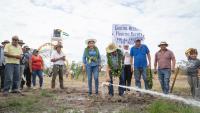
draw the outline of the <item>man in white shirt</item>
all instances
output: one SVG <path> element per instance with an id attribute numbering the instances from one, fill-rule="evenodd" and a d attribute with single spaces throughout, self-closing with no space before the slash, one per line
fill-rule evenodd
<path id="1" fill-rule="evenodd" d="M 130 52 L 129 45 L 124 45 L 124 51 L 123 49 L 124 57 L 124 72 L 125 86 L 131 86 L 132 73 L 131 70 L 131 64 L 130 60 L 131 60 Z M 127 91 L 130 91 L 130 89 L 127 89 Z"/>
<path id="2" fill-rule="evenodd" d="M 63 89 L 64 89 L 63 80 L 63 71 L 65 63 L 64 64 L 65 58 L 65 56 L 61 49 L 62 49 L 63 46 L 60 44 L 59 44 L 55 46 L 56 51 L 53 52 L 51 61 L 53 62 L 53 72 L 52 83 L 51 88 L 53 89 L 55 88 L 55 84 L 56 76 L 59 75 L 60 88 Z"/>

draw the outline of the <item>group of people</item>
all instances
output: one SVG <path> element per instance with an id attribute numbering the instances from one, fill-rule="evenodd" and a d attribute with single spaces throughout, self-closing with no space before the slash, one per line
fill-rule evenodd
<path id="1" fill-rule="evenodd" d="M 37 49 L 31 50 L 26 44 L 24 47 L 24 43 L 23 40 L 19 40 L 18 36 L 13 36 L 11 42 L 7 40 L 6 40 L 2 42 L 2 46 L 0 46 L 0 66 L 1 86 L 1 91 L 3 92 L 3 96 L 8 96 L 10 92 L 11 93 L 24 94 L 20 92 L 24 87 L 25 83 L 27 87 L 29 90 L 32 86 L 33 89 L 37 89 L 36 86 L 36 78 L 38 75 L 39 81 L 39 88 L 42 89 L 43 87 L 43 77 L 44 63 L 43 59 L 39 54 L 39 50 Z M 62 89 L 64 88 L 63 83 L 63 69 L 65 58 L 65 56 L 61 50 L 62 46 L 63 45 L 59 44 L 55 46 L 55 51 L 53 52 L 51 61 L 54 63 L 53 70 L 52 84 L 52 88 L 55 88 L 55 80 L 57 75 L 59 75 L 60 87 Z"/>
<path id="2" fill-rule="evenodd" d="M 29 47 L 24 44 L 23 40 L 19 40 L 18 36 L 12 36 L 12 42 L 5 40 L 0 47 L 0 62 L 1 90 L 6 97 L 10 92 L 15 93 L 22 94 L 20 89 L 23 89 L 25 84 L 29 88 L 36 89 L 36 78 L 38 75 L 39 81 L 39 88 L 42 89 L 43 87 L 43 78 L 44 62 L 42 58 L 39 54 L 39 50 L 35 48 L 32 52 Z M 131 86 L 132 75 L 134 75 L 135 83 L 135 87 L 141 88 L 141 76 L 144 82 L 144 89 L 149 90 L 147 69 L 151 69 L 151 58 L 150 51 L 147 45 L 141 43 L 141 40 L 137 39 L 133 47 L 129 47 L 129 45 L 123 45 L 123 47 L 119 47 L 114 43 L 109 44 L 106 48 L 107 63 L 106 72 L 106 80 L 108 84 L 108 91 L 110 96 L 114 96 L 113 81 L 115 77 L 119 78 L 119 85 L 126 86 Z M 158 46 L 160 49 L 156 52 L 155 56 L 154 65 L 154 74 L 158 73 L 158 76 L 162 90 L 164 94 L 169 94 L 171 73 L 174 73 L 176 61 L 175 56 L 173 52 L 167 48 L 168 44 L 165 42 L 161 42 Z M 87 46 L 84 51 L 82 59 L 83 63 L 83 71 L 87 71 L 86 72 L 88 79 L 88 95 L 92 95 L 92 82 L 93 76 L 95 83 L 95 94 L 98 95 L 99 91 L 99 73 L 102 67 L 101 64 L 101 55 L 97 46 L 95 45 L 97 41 L 96 39 L 89 39 L 85 41 Z M 196 49 L 190 48 L 185 53 L 188 60 L 187 70 L 188 78 L 188 82 L 191 88 L 191 93 L 194 98 L 197 94 L 195 88 L 200 86 L 199 78 L 200 74 L 200 61 L 197 57 L 198 53 Z M 59 76 L 60 88 L 64 90 L 63 75 L 63 71 L 66 59 L 65 55 L 62 51 L 63 46 L 59 42 L 55 47 L 51 58 L 51 62 L 53 62 L 53 74 L 51 84 L 51 88 L 54 89 L 55 85 L 56 77 Z M 126 93 L 130 93 L 130 89 L 126 88 L 119 87 L 118 89 L 120 97 Z M 141 93 L 136 93 L 139 95 Z"/>
<path id="3" fill-rule="evenodd" d="M 147 69 L 151 69 L 151 57 L 149 48 L 139 40 L 135 40 L 135 45 L 129 49 L 129 45 L 124 45 L 122 48 L 113 43 L 109 44 L 106 48 L 107 63 L 106 72 L 106 80 L 108 84 L 108 92 L 110 96 L 114 95 L 113 83 L 114 77 L 119 77 L 119 85 L 126 86 L 131 86 L 132 75 L 134 75 L 135 81 L 135 86 L 141 89 L 141 76 L 144 82 L 144 86 L 146 90 L 151 89 L 148 85 L 147 75 Z M 164 94 L 170 94 L 170 80 L 171 74 L 175 72 L 175 68 L 176 62 L 175 56 L 173 52 L 167 48 L 168 44 L 163 41 L 158 46 L 160 49 L 156 52 L 155 56 L 154 65 L 154 73 L 158 75 L 159 80 L 162 90 Z M 92 75 L 94 76 L 95 86 L 95 94 L 98 95 L 99 80 L 98 76 L 101 69 L 101 55 L 99 52 L 98 47 L 94 44 L 98 41 L 95 39 L 87 39 L 86 42 L 87 46 L 85 49 L 83 56 L 83 70 L 85 70 L 87 74 L 88 80 L 89 95 L 92 95 Z M 200 75 L 200 64 L 199 66 L 200 60 L 196 58 L 198 54 L 196 49 L 191 49 L 187 51 L 187 55 L 190 65 L 187 66 L 188 81 L 190 86 L 193 97 L 195 97 L 195 91 L 196 85 Z M 118 90 L 121 97 L 127 92 L 129 93 L 130 89 L 119 87 Z M 196 84 L 193 83 L 196 82 Z M 137 93 L 139 95 L 141 94 Z"/>

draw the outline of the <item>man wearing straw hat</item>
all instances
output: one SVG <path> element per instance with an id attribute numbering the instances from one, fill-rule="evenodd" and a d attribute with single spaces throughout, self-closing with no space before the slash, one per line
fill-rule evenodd
<path id="1" fill-rule="evenodd" d="M 4 86 L 4 79 L 5 75 L 4 72 L 5 66 L 5 62 L 4 49 L 5 45 L 10 43 L 10 41 L 6 40 L 0 44 L 2 44 L 2 46 L 0 46 L 0 76 L 1 82 L 0 80 L 1 84 L 0 83 L 1 87 L 0 85 L 0 91 L 2 91 Z"/>
<path id="2" fill-rule="evenodd" d="M 124 85 L 122 86 L 126 85 L 124 83 L 123 66 L 122 67 L 123 63 L 123 55 L 122 51 L 118 48 L 116 44 L 112 43 L 111 44 L 110 43 L 106 49 L 107 55 L 107 60 L 106 77 L 106 81 L 109 82 L 110 85 L 108 86 L 109 90 L 109 94 L 110 96 L 114 96 L 114 90 L 112 85 L 113 83 L 113 77 L 118 77 L 119 79 L 119 85 Z M 119 96 L 123 96 L 124 95 L 124 91 L 125 89 L 121 87 L 118 88 L 119 94 Z"/>
<path id="3" fill-rule="evenodd" d="M 19 45 L 19 43 L 18 45 L 19 40 L 18 36 L 13 36 L 12 39 L 12 43 L 5 46 L 4 53 L 6 57 L 5 75 L 4 87 L 3 96 L 8 96 L 10 88 L 12 88 L 12 93 L 20 93 L 21 95 L 20 89 L 19 91 L 20 77 L 20 61 L 22 53 L 22 49 Z"/>
<path id="4" fill-rule="evenodd" d="M 162 90 L 164 94 L 168 94 L 169 92 L 170 87 L 169 85 L 171 74 L 171 72 L 174 72 L 175 68 L 176 61 L 173 52 L 168 49 L 167 50 L 168 45 L 167 43 L 163 41 L 164 42 L 162 42 L 157 46 L 161 48 L 160 49 L 155 55 L 154 68 L 154 73 L 157 73 L 157 69 L 158 71 L 158 75 Z M 158 64 L 158 69 L 157 67 Z"/>
<path id="5" fill-rule="evenodd" d="M 53 52 L 51 61 L 53 62 L 53 75 L 51 84 L 51 88 L 53 89 L 55 88 L 55 84 L 56 76 L 59 75 L 60 89 L 64 89 L 63 78 L 63 71 L 65 63 L 64 64 L 65 59 L 66 61 L 65 56 L 61 49 L 64 47 L 60 44 L 58 44 L 55 46 L 55 50 L 57 50 Z"/>

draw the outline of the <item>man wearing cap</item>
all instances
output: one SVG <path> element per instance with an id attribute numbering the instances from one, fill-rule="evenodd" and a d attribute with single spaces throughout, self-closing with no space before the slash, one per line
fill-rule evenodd
<path id="1" fill-rule="evenodd" d="M 4 48 L 6 44 L 11 43 L 7 40 L 6 40 L 0 44 L 2 44 L 2 46 L 0 46 L 0 76 L 1 82 L 0 80 L 1 84 L 0 83 L 1 87 L 0 85 L 0 91 L 2 91 L 4 86 L 4 82 L 5 72 L 4 74 L 5 66 L 5 59 L 4 52 Z"/>
<path id="2" fill-rule="evenodd" d="M 22 49 L 19 45 L 18 43 L 19 39 L 18 36 L 13 36 L 12 38 L 12 42 L 11 44 L 7 44 L 5 47 L 4 52 L 6 60 L 5 73 L 4 89 L 3 94 L 5 96 L 7 96 L 10 89 L 11 88 L 13 89 L 11 89 L 13 93 L 20 93 L 19 89 L 20 79 L 20 61 L 22 53 Z"/>
<path id="3" fill-rule="evenodd" d="M 22 85 L 25 80 L 24 78 L 24 74 L 25 62 L 25 58 L 24 54 L 21 55 L 20 64 L 20 88 L 23 89 Z M 18 44 L 21 46 L 21 49 L 22 47 L 25 43 L 24 44 L 23 40 L 19 40 Z M 22 48 L 23 54 L 24 52 Z"/>
<path id="4" fill-rule="evenodd" d="M 23 87 L 25 84 L 26 82 L 26 85 L 29 89 L 31 86 L 31 75 L 29 67 L 29 59 L 31 56 L 30 51 L 29 53 L 30 49 L 28 46 L 24 46 L 23 49 L 23 54 L 20 62 L 21 64 L 24 68 L 21 74 L 22 78 L 21 85 L 20 86 L 22 90 L 23 88 Z"/>
<path id="5" fill-rule="evenodd" d="M 141 88 L 141 82 L 140 80 L 142 75 L 144 81 L 145 87 L 145 89 L 150 89 L 148 88 L 147 71 L 146 72 L 147 68 L 151 68 L 151 59 L 150 52 L 148 48 L 145 44 L 141 44 L 141 40 L 137 40 L 136 39 L 135 44 L 131 49 L 130 53 L 131 57 L 131 63 L 133 67 L 134 65 L 134 70 L 135 84 L 138 88 Z M 148 65 L 147 62 L 147 58 L 148 60 Z M 133 73 L 133 69 L 132 67 L 132 71 Z M 134 62 L 134 64 L 132 63 Z M 134 58 L 134 61 L 133 60 Z"/>
<path id="6" fill-rule="evenodd" d="M 175 66 L 176 62 L 175 57 L 172 51 L 168 49 L 167 48 L 168 44 L 166 42 L 162 42 L 157 46 L 161 48 L 160 49 L 155 55 L 154 68 L 154 73 L 157 73 L 157 69 L 158 71 L 158 75 L 162 90 L 164 94 L 168 94 L 169 92 L 170 87 L 169 84 L 170 80 L 171 72 L 174 72 L 175 68 Z M 158 68 L 157 66 L 158 64 Z"/>
<path id="7" fill-rule="evenodd" d="M 65 56 L 61 49 L 63 46 L 60 44 L 59 44 L 55 46 L 56 51 L 53 52 L 51 61 L 53 62 L 53 75 L 51 84 L 51 88 L 54 89 L 55 87 L 55 83 L 57 75 L 59 75 L 60 88 L 63 89 L 64 89 L 63 80 L 63 71 L 65 63 L 64 64 L 65 58 Z"/>

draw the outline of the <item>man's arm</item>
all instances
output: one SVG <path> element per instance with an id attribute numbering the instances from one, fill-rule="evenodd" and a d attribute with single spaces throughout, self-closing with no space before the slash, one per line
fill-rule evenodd
<path id="1" fill-rule="evenodd" d="M 32 72 L 32 60 L 30 56 L 29 61 L 29 67 L 31 74 Z"/>
<path id="2" fill-rule="evenodd" d="M 175 71 L 176 59 L 173 53 L 172 54 L 172 72 L 174 72 Z"/>
<path id="3" fill-rule="evenodd" d="M 131 72 L 135 71 L 134 70 L 134 66 L 133 68 L 134 65 L 133 62 L 133 58 L 132 55 L 130 59 L 131 67 Z"/>
<path id="4" fill-rule="evenodd" d="M 42 70 L 44 70 L 44 62 L 42 57 L 41 56 L 42 66 Z"/>
<path id="5" fill-rule="evenodd" d="M 155 54 L 154 67 L 154 72 L 156 75 L 157 71 L 157 62 L 158 64 L 157 54 Z"/>
<path id="6" fill-rule="evenodd" d="M 106 71 L 106 82 L 109 82 L 110 80 L 110 74 L 109 76 L 110 72 L 110 68 L 107 64 Z"/>
<path id="7" fill-rule="evenodd" d="M 4 52 L 4 55 L 7 57 L 19 59 L 21 59 L 21 56 L 19 55 L 13 55 L 9 54 L 6 52 Z"/>
<path id="8" fill-rule="evenodd" d="M 151 68 L 151 57 L 150 53 L 147 54 L 148 62 L 149 62 L 148 67 Z"/>

